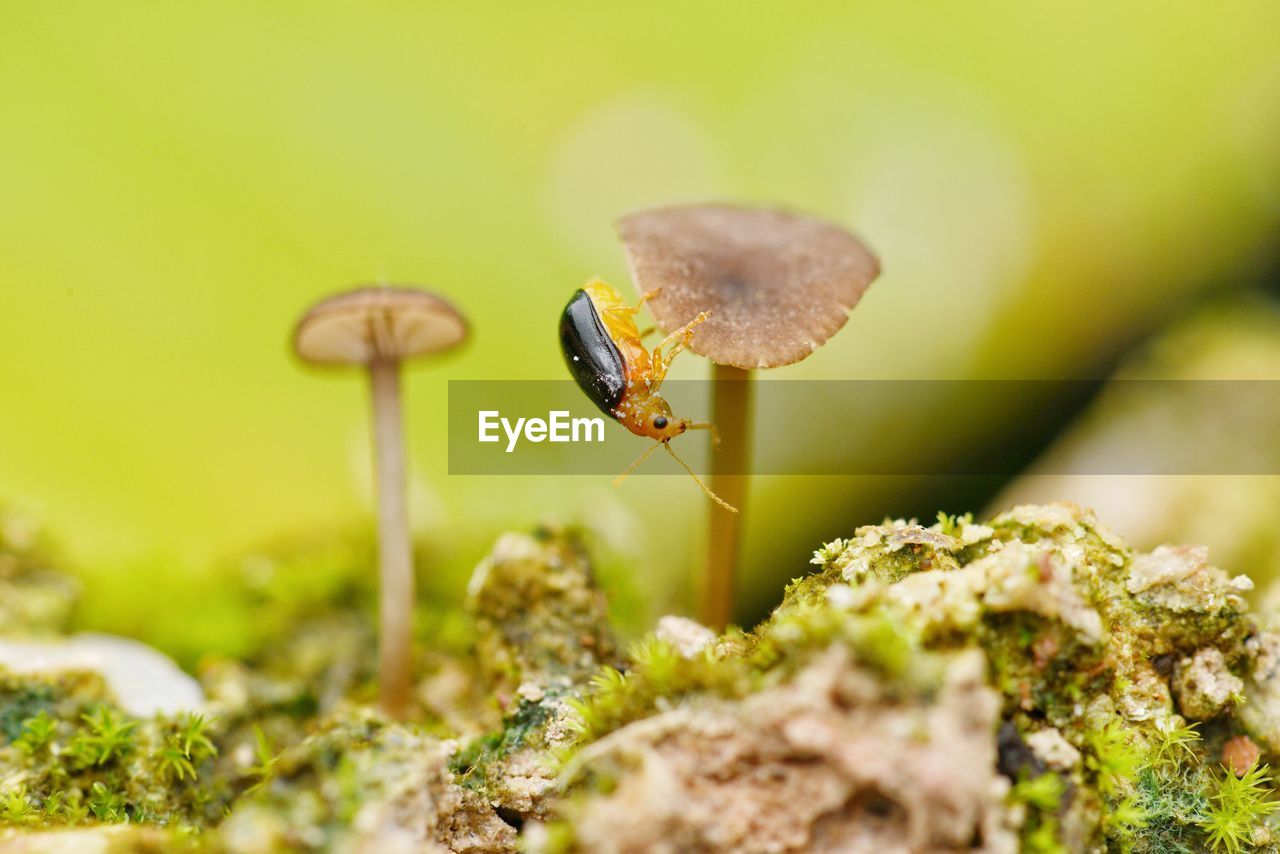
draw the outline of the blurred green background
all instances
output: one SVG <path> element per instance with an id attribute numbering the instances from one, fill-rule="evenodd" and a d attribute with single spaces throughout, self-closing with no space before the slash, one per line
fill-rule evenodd
<path id="1" fill-rule="evenodd" d="M 635 206 L 713 198 L 780 202 L 852 225 L 879 254 L 886 269 L 840 334 L 810 359 L 771 378 L 1100 377 L 1123 351 L 1204 294 L 1262 282 L 1276 257 L 1280 201 L 1280 5 L 1270 0 L 1056 5 L 997 2 L 902 4 L 583 3 L 3 2 L 0 6 L 0 498 L 31 506 L 87 575 L 91 624 L 148 635 L 146 601 L 216 587 L 222 559 L 277 537 L 370 523 L 366 392 L 358 376 L 326 377 L 303 371 L 287 356 L 286 337 L 297 315 L 317 296 L 370 280 L 422 283 L 449 296 L 472 317 L 476 337 L 466 353 L 414 371 L 407 388 L 415 525 L 434 551 L 429 595 L 460 596 L 466 572 L 501 530 L 552 515 L 585 521 L 634 566 L 662 609 L 685 607 L 707 501 L 681 478 L 637 477 L 615 492 L 604 478 L 449 478 L 444 437 L 447 378 L 563 378 L 555 318 L 574 287 L 596 273 L 632 292 L 611 222 Z M 741 617 L 764 608 L 817 544 L 882 516 L 978 508 L 999 483 L 890 479 L 765 479 L 756 482 Z M 910 443 L 947 443 L 954 428 L 1017 437 L 1008 413 L 958 413 L 952 404 L 935 419 L 897 425 L 892 412 L 866 415 Z M 699 377 L 707 366 L 688 358 L 677 375 Z"/>

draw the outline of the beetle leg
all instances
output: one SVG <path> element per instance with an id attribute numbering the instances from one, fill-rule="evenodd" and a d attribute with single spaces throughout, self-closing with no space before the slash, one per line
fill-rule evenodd
<path id="1" fill-rule="evenodd" d="M 687 347 L 692 340 L 694 327 L 705 321 L 710 317 L 710 312 L 704 311 L 684 326 L 676 330 L 659 343 L 653 352 L 654 363 L 662 365 L 661 370 L 663 375 L 675 357 Z M 670 351 L 663 355 L 661 350 L 675 340 L 675 342 Z"/>
<path id="2" fill-rule="evenodd" d="M 638 313 L 649 299 L 659 293 L 660 289 L 654 289 L 643 294 L 635 306 L 614 306 L 605 309 L 603 313 L 625 318 L 631 317 Z"/>
<path id="3" fill-rule="evenodd" d="M 635 307 L 637 311 L 649 300 L 660 292 L 661 288 L 655 288 L 643 294 Z"/>

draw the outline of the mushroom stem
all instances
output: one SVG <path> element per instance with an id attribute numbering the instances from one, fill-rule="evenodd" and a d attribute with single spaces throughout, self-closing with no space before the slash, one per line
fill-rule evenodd
<path id="1" fill-rule="evenodd" d="M 750 462 L 752 393 L 752 372 L 731 366 L 714 364 L 712 378 L 712 422 L 716 424 L 721 436 L 719 448 L 711 455 L 710 489 L 739 511 L 734 513 L 714 504 L 710 508 L 707 560 L 702 601 L 702 621 L 716 632 L 723 631 L 731 620 L 733 607 L 734 579 L 739 559 L 742 520 L 745 515 Z"/>
<path id="2" fill-rule="evenodd" d="M 374 360 L 368 366 L 371 386 L 378 500 L 378 539 L 380 571 L 379 671 L 380 705 L 389 717 L 400 719 L 406 714 L 411 692 L 411 618 L 414 599 L 414 577 L 407 514 L 406 469 L 400 397 L 399 364 L 396 360 Z"/>

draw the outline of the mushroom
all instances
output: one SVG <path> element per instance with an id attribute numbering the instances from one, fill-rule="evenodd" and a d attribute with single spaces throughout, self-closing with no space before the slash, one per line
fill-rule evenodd
<path id="1" fill-rule="evenodd" d="M 880 269 L 876 258 L 848 231 L 818 219 L 778 210 L 719 204 L 655 208 L 627 215 L 617 225 L 638 291 L 655 293 L 647 303 L 663 332 L 678 328 L 706 310 L 711 318 L 699 327 L 688 348 L 713 361 L 712 418 L 723 440 L 711 463 L 710 488 L 741 512 L 734 514 L 714 506 L 710 510 L 706 575 L 702 598 L 702 622 L 722 630 L 730 619 L 750 461 L 752 371 L 792 364 L 805 358 L 838 331 Z"/>
<path id="2" fill-rule="evenodd" d="M 371 391 L 376 468 L 380 586 L 379 665 L 380 706 L 390 717 L 404 718 L 412 689 L 411 622 L 415 591 L 410 534 L 407 521 L 406 468 L 400 397 L 400 363 L 407 359 L 439 353 L 461 344 L 469 334 L 465 319 L 449 302 L 431 293 L 408 287 L 373 286 L 360 288 L 320 301 L 303 315 L 294 329 L 293 346 L 296 355 L 308 363 L 333 366 L 360 365 L 367 367 Z"/>

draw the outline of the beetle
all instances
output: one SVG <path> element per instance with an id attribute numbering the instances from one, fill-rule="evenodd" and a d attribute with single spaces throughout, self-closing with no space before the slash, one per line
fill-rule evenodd
<path id="1" fill-rule="evenodd" d="M 570 372 L 581 389 L 597 407 L 633 433 L 656 441 L 614 481 L 615 486 L 627 477 L 660 445 L 688 472 L 711 499 L 734 513 L 736 509 L 719 498 L 670 448 L 670 440 L 694 428 L 711 431 L 714 445 L 719 441 L 714 425 L 676 417 L 659 390 L 675 357 L 690 345 L 695 328 L 711 316 L 706 310 L 668 336 L 650 351 L 645 346 L 634 318 L 656 291 L 644 294 L 635 306 L 627 305 L 616 289 L 601 280 L 592 280 L 574 293 L 562 313 L 559 330 L 560 345 Z"/>

